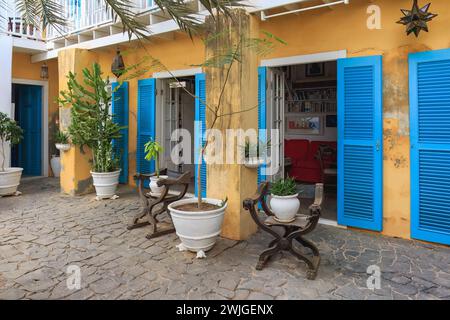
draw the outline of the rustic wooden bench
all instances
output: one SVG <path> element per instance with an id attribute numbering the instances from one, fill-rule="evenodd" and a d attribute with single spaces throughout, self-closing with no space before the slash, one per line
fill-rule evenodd
<path id="1" fill-rule="evenodd" d="M 323 198 L 323 184 L 316 184 L 315 195 L 315 201 L 309 208 L 309 215 L 298 214 L 294 222 L 286 223 L 281 223 L 274 219 L 275 214 L 270 209 L 267 204 L 266 198 L 269 194 L 269 188 L 270 186 L 268 182 L 264 182 L 259 187 L 257 194 L 251 198 L 244 200 L 243 205 L 245 209 L 249 211 L 256 224 L 264 231 L 276 238 L 269 243 L 269 249 L 263 251 L 259 258 L 259 261 L 256 267 L 257 270 L 262 270 L 267 261 L 274 255 L 281 251 L 288 251 L 300 260 L 306 263 L 308 268 L 307 275 L 308 279 L 313 280 L 316 278 L 318 269 L 320 262 L 320 256 L 318 248 L 311 242 L 303 238 L 303 236 L 313 231 L 316 227 L 320 217 Z M 258 203 L 267 217 L 261 220 L 258 214 Z M 311 254 L 306 254 L 298 247 L 300 245 L 311 250 Z M 284 229 L 281 234 L 274 230 L 275 226 Z"/>

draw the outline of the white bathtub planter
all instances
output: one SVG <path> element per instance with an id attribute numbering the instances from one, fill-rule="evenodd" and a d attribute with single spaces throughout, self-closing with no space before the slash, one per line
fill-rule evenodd
<path id="1" fill-rule="evenodd" d="M 188 205 L 197 204 L 197 198 L 186 199 L 175 202 L 169 205 L 168 208 L 171 215 L 176 232 L 182 243 L 176 247 L 181 251 L 189 250 L 197 253 L 197 258 L 206 258 L 205 252 L 213 248 L 221 232 L 225 211 L 227 207 L 227 202 L 215 199 L 203 199 L 204 204 L 205 203 L 217 208 L 207 208 L 211 210 L 199 211 L 191 211 L 183 210 L 183 206 Z"/>
<path id="2" fill-rule="evenodd" d="M 271 209 L 275 215 L 275 220 L 284 223 L 288 223 L 294 221 L 298 212 L 300 208 L 300 201 L 298 197 L 298 194 L 295 180 L 291 178 L 286 179 L 281 179 L 272 184 L 271 188 L 271 192 L 270 205 Z"/>
<path id="3" fill-rule="evenodd" d="M 96 192 L 96 200 L 110 199 L 112 200 L 120 198 L 115 194 L 119 182 L 119 178 L 121 170 L 103 173 L 90 172 L 93 178 L 93 184 L 95 188 Z"/>
<path id="4" fill-rule="evenodd" d="M 159 177 L 155 176 L 154 177 L 150 177 L 150 187 L 152 194 L 156 195 L 160 195 L 163 191 L 164 190 L 164 186 L 160 187 L 157 184 L 157 182 L 164 179 L 168 179 L 168 176 L 164 175 L 160 175 Z"/>
<path id="5" fill-rule="evenodd" d="M 4 196 L 15 195 L 17 196 L 21 194 L 17 189 L 20 183 L 20 181 L 23 169 L 21 168 L 12 167 L 10 168 L 6 168 L 5 171 L 0 171 L 0 197 Z"/>
<path id="6" fill-rule="evenodd" d="M 250 169 L 256 169 L 265 164 L 265 160 L 264 158 L 252 157 L 250 158 L 246 158 L 244 161 L 244 166 Z"/>

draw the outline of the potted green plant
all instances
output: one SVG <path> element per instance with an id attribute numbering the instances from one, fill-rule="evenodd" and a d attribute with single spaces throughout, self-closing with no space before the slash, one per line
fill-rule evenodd
<path id="1" fill-rule="evenodd" d="M 17 123 L 13 120 L 9 118 L 7 114 L 0 112 L 0 182 L 0 196 L 10 195 L 17 194 L 17 187 L 19 186 L 22 172 L 24 168 L 11 167 L 7 168 L 5 167 L 6 155 L 5 148 L 7 143 L 14 145 L 19 144 L 23 137 L 23 131 Z"/>
<path id="2" fill-rule="evenodd" d="M 267 151 L 270 146 L 270 141 L 267 142 L 259 141 L 259 143 L 253 143 L 249 140 L 246 140 L 244 147 L 244 166 L 250 169 L 256 169 L 262 165 L 267 164 Z"/>
<path id="3" fill-rule="evenodd" d="M 83 82 L 81 83 L 77 80 L 76 75 L 69 71 L 68 78 L 68 91 L 61 91 L 59 101 L 64 106 L 71 106 L 71 122 L 68 128 L 68 133 L 73 144 L 80 147 L 81 151 L 84 152 L 84 147 L 88 147 L 92 152 L 92 168 L 91 172 L 98 199 L 116 198 L 115 193 L 119 182 L 120 168 L 120 157 L 113 148 L 113 140 L 121 137 L 120 129 L 124 129 L 113 121 L 113 114 L 111 114 L 109 108 L 112 98 L 111 94 L 108 90 L 110 83 L 109 78 L 104 79 L 99 64 L 94 63 L 92 69 L 87 68 L 83 69 Z M 115 90 L 120 87 L 118 85 Z"/>
<path id="4" fill-rule="evenodd" d="M 150 161 L 155 160 L 155 168 L 156 176 L 150 178 L 150 186 L 152 193 L 157 194 L 161 194 L 164 188 L 157 185 L 157 182 L 162 179 L 166 179 L 169 177 L 164 175 L 160 175 L 160 163 L 159 165 L 160 156 L 163 151 L 162 147 L 156 140 L 150 139 L 145 145 L 145 160 Z"/>
<path id="5" fill-rule="evenodd" d="M 297 185 L 293 178 L 289 178 L 285 179 L 280 179 L 275 182 L 271 185 L 271 193 L 270 206 L 275 215 L 275 219 L 281 222 L 287 223 L 294 221 L 300 207 L 300 201 L 298 197 Z"/>
<path id="6" fill-rule="evenodd" d="M 54 138 L 55 146 L 58 150 L 63 151 L 67 151 L 70 149 L 69 136 L 67 133 L 60 130 L 58 130 L 55 134 Z"/>

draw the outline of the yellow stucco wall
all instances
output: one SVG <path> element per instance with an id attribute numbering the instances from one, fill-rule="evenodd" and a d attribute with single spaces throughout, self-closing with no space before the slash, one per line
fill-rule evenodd
<path id="1" fill-rule="evenodd" d="M 31 63 L 31 55 L 26 53 L 15 52 L 13 53 L 12 74 L 12 79 L 38 80 L 41 81 L 40 75 L 42 63 Z M 58 119 L 58 105 L 54 98 L 58 95 L 58 63 L 56 59 L 48 60 L 47 62 L 49 72 L 48 87 L 49 103 L 48 110 L 48 120 L 50 128 L 52 128 L 52 124 L 55 124 L 55 120 Z M 52 149 L 51 145 L 53 140 L 52 132 L 49 131 L 49 160 L 51 157 Z M 49 163 L 49 174 L 52 174 Z"/>
<path id="2" fill-rule="evenodd" d="M 405 27 L 396 23 L 402 15 L 399 8 L 410 9 L 412 2 L 408 0 L 380 0 L 376 1 L 360 0 L 352 0 L 349 5 L 339 5 L 331 9 L 327 8 L 302 14 L 273 18 L 261 23 L 260 28 L 274 34 L 287 42 L 286 46 L 276 49 L 266 59 L 309 54 L 346 49 L 349 57 L 373 55 L 383 55 L 383 107 L 384 117 L 383 220 L 383 234 L 410 239 L 410 168 L 408 74 L 408 54 L 412 52 L 450 48 L 450 39 L 447 35 L 450 25 L 450 7 L 445 0 L 432 1 L 431 11 L 440 14 L 429 25 L 430 33 L 422 32 L 417 40 L 413 35 L 406 36 Z M 370 30 L 365 26 L 369 16 L 367 6 L 376 4 L 381 8 L 381 30 Z"/>
<path id="3" fill-rule="evenodd" d="M 413 35 L 406 36 L 405 27 L 395 23 L 401 16 L 400 8 L 410 8 L 411 0 L 380 0 L 376 1 L 362 0 L 352 0 L 348 6 L 341 5 L 300 14 L 270 19 L 264 22 L 256 22 L 255 28 L 269 32 L 286 41 L 287 45 L 278 47 L 265 59 L 286 57 L 339 50 L 347 50 L 347 56 L 352 57 L 379 54 L 383 56 L 384 126 L 384 171 L 383 234 L 405 238 L 410 238 L 410 187 L 408 66 L 407 57 L 410 52 L 441 49 L 450 47 L 450 39 L 446 34 L 450 26 L 450 8 L 446 0 L 435 0 L 430 10 L 439 14 L 430 24 L 430 33 L 422 33 L 417 40 Z M 185 69 L 202 62 L 205 56 L 205 48 L 199 40 L 193 42 L 187 37 L 178 33 L 173 40 L 154 40 L 150 43 L 142 44 L 135 42 L 121 48 L 124 53 L 125 64 L 129 66 L 140 61 L 147 55 L 158 59 L 170 70 Z M 135 172 L 137 90 L 137 80 L 151 77 L 153 72 L 162 70 L 152 67 L 144 74 L 129 81 L 129 182 L 134 184 L 132 176 Z M 381 30 L 370 30 L 365 26 L 369 15 L 366 11 L 369 5 L 380 5 L 381 11 Z M 116 47 L 95 51 L 96 60 L 100 63 L 105 74 L 112 76 L 109 71 Z M 254 113 L 240 115 L 239 121 L 255 126 Z M 253 185 L 248 188 L 241 188 L 237 184 L 240 194 L 239 201 L 250 195 L 248 190 L 257 188 Z M 236 178 L 253 182 L 253 177 L 242 171 L 236 173 Z M 249 86 L 249 93 L 256 91 L 256 82 Z M 256 68 L 250 78 L 255 79 Z M 60 76 L 64 74 L 64 70 L 60 70 Z"/>

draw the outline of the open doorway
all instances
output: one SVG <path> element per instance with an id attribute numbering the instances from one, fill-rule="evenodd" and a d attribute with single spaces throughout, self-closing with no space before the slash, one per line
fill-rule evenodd
<path id="1" fill-rule="evenodd" d="M 195 108 L 195 76 L 187 76 L 176 79 L 165 79 L 161 80 L 163 96 L 161 103 L 161 140 L 164 150 L 164 154 L 161 160 L 161 167 L 168 169 L 169 176 L 182 174 L 189 171 L 192 179 L 188 192 L 192 194 L 195 192 L 194 176 L 195 172 L 193 161 L 186 163 L 182 160 L 181 163 L 175 163 L 172 158 L 172 153 L 176 145 L 182 142 L 183 136 L 179 134 L 174 137 L 174 133 L 178 129 L 183 129 L 189 132 L 190 138 L 189 145 L 194 146 Z M 180 149 L 178 156 L 180 159 L 187 158 L 194 159 L 194 148 L 192 147 L 188 150 Z M 184 152 L 190 152 L 190 155 L 185 155 Z"/>
<path id="2" fill-rule="evenodd" d="M 269 68 L 268 75 L 269 87 L 268 124 L 271 128 L 280 129 L 280 140 L 271 142 L 281 153 L 279 175 L 271 179 L 277 179 L 281 175 L 292 177 L 296 180 L 301 197 L 306 199 L 302 203 L 302 211 L 306 210 L 310 203 L 309 199 L 314 197 L 314 187 L 316 183 L 324 183 L 325 197 L 321 218 L 337 222 L 337 65 L 336 61 L 292 65 Z"/>

